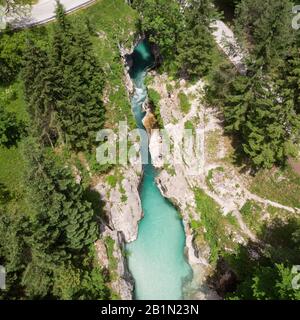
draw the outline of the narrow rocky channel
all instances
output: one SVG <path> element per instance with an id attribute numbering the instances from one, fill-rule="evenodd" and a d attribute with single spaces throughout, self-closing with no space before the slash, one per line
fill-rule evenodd
<path id="1" fill-rule="evenodd" d="M 185 235 L 182 221 L 177 211 L 167 199 L 163 197 L 155 182 L 156 172 L 151 162 L 150 155 L 148 149 L 148 141 L 142 139 L 142 150 L 143 157 L 149 157 L 149 163 L 143 166 L 144 177 L 141 186 L 140 193 L 144 217 L 139 224 L 138 235 L 137 240 L 127 245 L 129 268 L 135 280 L 135 299 L 180 299 L 183 297 L 182 292 L 183 285 L 192 275 L 192 270 L 187 262 L 184 254 L 185 242 Z M 132 107 L 136 120 L 139 129 L 144 129 L 142 122 L 145 113 L 142 108 L 143 104 L 147 97 L 147 90 L 144 84 L 144 80 L 147 68 L 153 64 L 153 60 L 147 42 L 143 41 L 137 45 L 132 55 L 133 65 L 130 73 L 135 86 L 135 93 L 132 99 Z"/>

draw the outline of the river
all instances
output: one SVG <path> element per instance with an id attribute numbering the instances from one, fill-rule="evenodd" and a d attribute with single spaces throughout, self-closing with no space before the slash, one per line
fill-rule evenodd
<path id="1" fill-rule="evenodd" d="M 127 245 L 129 269 L 135 280 L 135 299 L 161 300 L 166 299 L 175 300 L 183 298 L 183 286 L 186 281 L 191 278 L 192 274 L 191 268 L 187 262 L 184 254 L 185 240 L 184 228 L 179 214 L 172 204 L 165 198 L 161 194 L 155 182 L 156 171 L 151 163 L 151 158 L 150 163 L 144 165 L 144 175 L 140 190 L 140 194 L 144 216 L 139 225 L 137 240 Z M 148 68 L 153 64 L 153 60 L 148 43 L 144 41 L 137 45 L 132 55 L 133 63 L 130 74 L 135 86 L 135 93 L 132 99 L 132 109 L 136 118 L 137 128 L 144 129 L 142 119 L 145 114 L 142 110 L 142 105 L 147 97 L 147 90 L 144 84 L 145 76 Z M 150 157 L 148 149 L 148 144 L 145 140 L 142 144 L 143 156 Z"/>

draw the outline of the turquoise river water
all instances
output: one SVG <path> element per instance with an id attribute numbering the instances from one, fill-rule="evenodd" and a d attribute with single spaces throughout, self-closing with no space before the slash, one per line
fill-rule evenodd
<path id="1" fill-rule="evenodd" d="M 144 165 L 144 175 L 140 191 L 140 193 L 144 217 L 139 224 L 138 235 L 137 240 L 127 245 L 129 269 L 135 280 L 135 298 L 143 300 L 148 299 L 152 300 L 157 299 L 169 299 L 174 300 L 182 298 L 183 286 L 186 281 L 191 277 L 192 271 L 184 256 L 185 236 L 183 225 L 179 214 L 169 201 L 162 196 L 155 182 L 156 171 L 152 165 L 150 159 L 150 163 Z M 133 66 L 130 73 L 135 85 L 135 93 L 132 99 L 132 107 L 136 120 L 138 128 L 143 129 L 142 119 L 144 115 L 142 109 L 142 105 L 147 97 L 147 92 L 144 82 L 147 69 L 154 63 L 147 42 L 143 41 L 137 45 L 132 55 L 133 62 Z M 148 143 L 142 140 L 142 157 L 150 157 L 148 149 Z"/>

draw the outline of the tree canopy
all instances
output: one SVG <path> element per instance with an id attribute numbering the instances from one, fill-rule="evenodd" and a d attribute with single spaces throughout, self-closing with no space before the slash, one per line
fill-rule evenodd
<path id="1" fill-rule="evenodd" d="M 66 17 L 62 5 L 58 4 L 56 11 L 57 17 L 57 23 L 54 28 L 54 34 L 51 40 L 51 47 L 50 51 L 44 51 L 31 41 L 27 43 L 23 75 L 26 96 L 33 121 L 38 124 L 38 133 L 44 142 L 53 146 L 58 138 L 67 143 L 75 150 L 91 150 L 96 141 L 96 133 L 102 128 L 104 119 L 104 108 L 102 100 L 102 94 L 104 86 L 104 79 L 103 72 L 95 55 L 89 37 L 88 30 L 83 26 L 79 33 L 71 24 Z"/>

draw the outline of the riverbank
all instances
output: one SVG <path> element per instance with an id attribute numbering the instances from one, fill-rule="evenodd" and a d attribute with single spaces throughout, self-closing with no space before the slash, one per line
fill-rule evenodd
<path id="1" fill-rule="evenodd" d="M 171 201 L 178 209 L 182 217 L 186 236 L 186 256 L 193 270 L 194 277 L 191 284 L 186 289 L 186 294 L 189 298 L 198 299 L 219 299 L 215 292 L 205 285 L 205 280 L 212 270 L 209 262 L 210 250 L 208 244 L 204 241 L 196 247 L 195 244 L 195 236 L 191 227 L 191 221 L 199 221 L 200 217 L 197 211 L 193 188 L 204 181 L 203 166 L 204 145 L 201 133 L 202 129 L 200 125 L 197 130 L 200 137 L 200 149 L 193 149 L 192 152 L 185 161 L 177 161 L 180 159 L 172 158 L 173 154 L 167 159 L 167 163 L 162 161 L 161 157 L 162 147 L 161 143 L 162 139 L 158 132 L 153 131 L 150 141 L 150 152 L 153 159 L 153 163 L 159 172 L 156 180 L 163 195 Z M 155 72 L 151 72 L 149 88 L 156 91 L 160 97 L 159 105 L 160 113 L 166 132 L 172 139 L 172 146 L 181 145 L 182 138 L 187 124 L 192 124 L 192 128 L 196 129 L 199 119 L 203 116 L 198 106 L 200 102 L 198 94 L 203 88 L 203 82 L 200 81 L 188 88 L 184 80 L 178 82 L 178 86 L 174 81 L 170 81 L 166 75 L 159 75 Z M 187 97 L 190 105 L 187 112 L 183 112 L 181 108 L 179 96 L 183 94 Z"/>
<path id="2" fill-rule="evenodd" d="M 160 98 L 158 104 L 165 129 L 172 138 L 172 143 L 175 147 L 181 139 L 184 129 L 188 128 L 194 130 L 198 133 L 200 142 L 198 151 L 201 155 L 197 174 L 191 174 L 191 165 L 188 161 L 178 165 L 171 156 L 165 164 L 161 158 L 161 138 L 157 132 L 153 131 L 150 142 L 150 151 L 155 165 L 160 171 L 157 180 L 164 195 L 178 207 L 183 217 L 187 238 L 186 247 L 190 249 L 190 263 L 194 268 L 198 283 L 198 289 L 193 297 L 206 298 L 200 294 L 202 287 L 207 288 L 207 281 L 214 272 L 218 257 L 225 252 L 234 252 L 241 245 L 246 245 L 250 240 L 264 245 L 258 237 L 261 228 L 266 224 L 271 225 L 280 214 L 283 221 L 290 213 L 296 218 L 299 213 L 299 207 L 288 206 L 267 198 L 273 196 L 267 192 L 263 196 L 253 193 L 253 186 L 257 185 L 256 177 L 251 176 L 250 172 L 244 171 L 233 162 L 234 149 L 231 138 L 225 135 L 222 117 L 216 108 L 206 106 L 203 97 L 203 83 L 190 84 L 180 80 L 172 80 L 165 74 L 160 75 L 152 71 L 147 81 L 150 89 L 155 91 Z M 292 190 L 288 191 L 293 184 L 297 188 L 296 181 L 291 173 L 289 178 L 283 171 L 280 177 L 290 186 L 284 191 L 290 203 L 295 203 Z M 188 112 L 183 112 L 179 97 L 182 93 L 186 95 L 190 104 Z M 201 201 L 198 200 L 197 188 L 202 189 Z M 190 153 L 188 159 L 197 159 L 196 154 Z M 260 181 L 268 188 L 266 182 Z M 210 294 L 205 297 L 211 299 Z M 202 266 L 197 271 L 197 266 Z M 258 208 L 257 214 L 254 208 Z"/>

